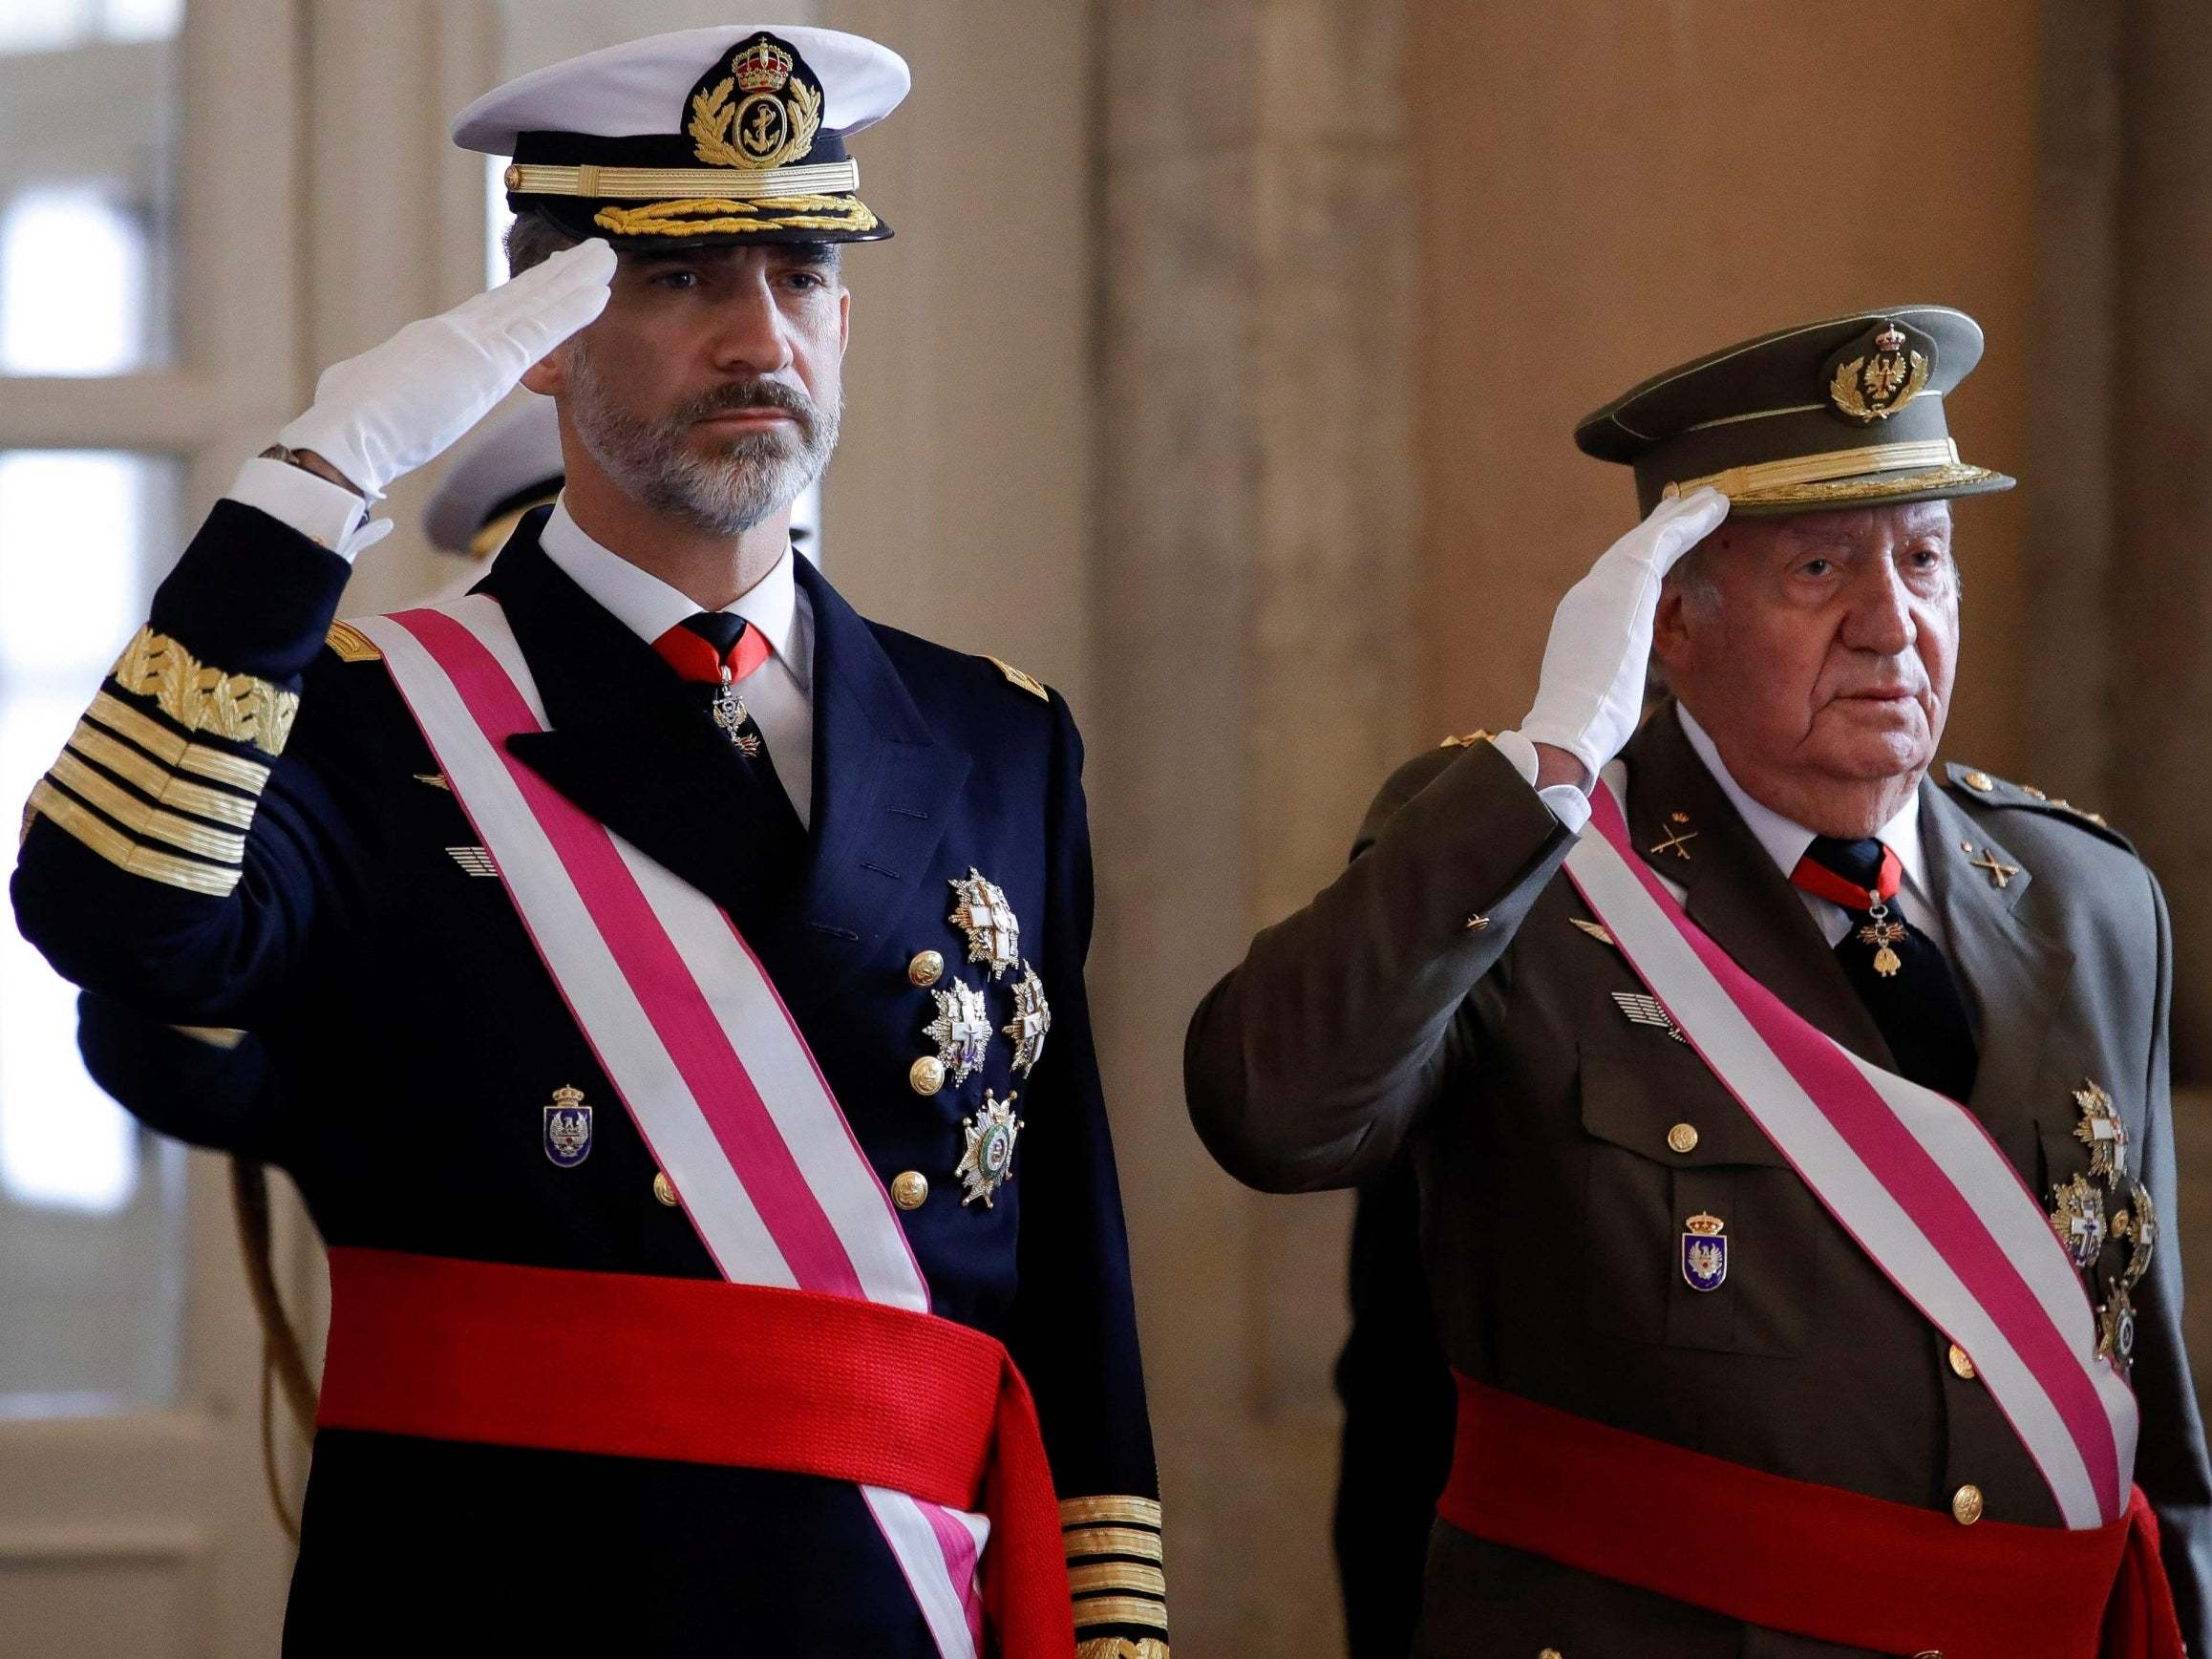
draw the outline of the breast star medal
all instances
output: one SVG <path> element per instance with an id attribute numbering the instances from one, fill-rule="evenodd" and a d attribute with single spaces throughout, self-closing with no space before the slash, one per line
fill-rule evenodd
<path id="1" fill-rule="evenodd" d="M 2086 1175 L 2079 1174 L 2053 1187 L 2053 1208 L 2047 1217 L 2054 1234 L 2076 1268 L 2087 1271 L 2098 1260 L 2105 1234 L 2104 1194 Z"/>
<path id="2" fill-rule="evenodd" d="M 1025 960 L 1021 965 L 1022 977 L 1013 987 L 1016 1018 L 1001 1030 L 1017 1044 L 1011 1067 L 1026 1077 L 1043 1054 L 1046 1036 L 1051 1027 L 1051 1012 L 1039 978 Z"/>
<path id="3" fill-rule="evenodd" d="M 2132 1289 L 2141 1279 L 2149 1266 L 2157 1236 L 2157 1226 L 2153 1202 L 2149 1191 L 2138 1181 L 2130 1181 L 2130 1207 L 2117 1210 L 2113 1217 L 2111 1232 L 2115 1240 L 2126 1240 L 2130 1246 L 2129 1260 L 2120 1277 L 2120 1288 Z"/>
<path id="4" fill-rule="evenodd" d="M 1003 890 L 971 866 L 967 878 L 949 881 L 956 896 L 954 908 L 946 920 L 963 930 L 968 942 L 968 962 L 989 964 L 989 977 L 995 981 L 1019 961 L 1020 926 Z"/>
<path id="5" fill-rule="evenodd" d="M 2115 1360 L 2123 1371 L 2132 1365 L 2136 1337 L 2135 1313 L 2127 1286 L 2123 1283 L 2116 1283 L 2103 1306 L 2098 1308 L 2098 1354 Z"/>
<path id="6" fill-rule="evenodd" d="M 993 1092 L 988 1089 L 983 1106 L 975 1116 L 963 1119 L 966 1150 L 955 1171 L 964 1185 L 963 1208 L 980 1198 L 988 1208 L 992 1207 L 992 1196 L 1011 1176 L 1015 1141 L 1025 1124 L 1013 1117 L 1012 1107 L 1019 1095 L 1011 1091 L 1003 1102 L 996 1100 Z"/>
<path id="7" fill-rule="evenodd" d="M 2116 1180 L 2126 1177 L 2126 1132 L 2115 1102 L 2106 1091 L 2094 1080 L 2085 1078 L 2083 1088 L 2073 1093 L 2082 1119 L 2074 1126 L 2074 1135 L 2090 1150 L 2090 1173 Z"/>
<path id="8" fill-rule="evenodd" d="M 725 664 L 721 670 L 721 684 L 714 693 L 711 706 L 711 713 L 715 725 L 722 730 L 735 748 L 749 759 L 757 757 L 762 744 L 758 735 L 746 730 L 750 718 L 749 712 L 734 682 L 730 669 Z"/>
<path id="9" fill-rule="evenodd" d="M 949 987 L 932 991 L 938 1015 L 925 1030 L 925 1034 L 937 1044 L 937 1060 L 948 1072 L 954 1084 L 962 1083 L 983 1063 L 992 1032 L 983 991 L 955 977 Z"/>
<path id="10" fill-rule="evenodd" d="M 1859 942 L 1876 946 L 1873 966 L 1878 975 L 1886 978 L 1897 974 L 1904 964 L 1892 946 L 1905 938 L 1905 930 L 1902 923 L 1890 920 L 1887 904 L 1878 902 L 1868 911 L 1869 921 L 1858 929 L 1856 936 Z"/>
<path id="11" fill-rule="evenodd" d="M 542 1108 L 542 1142 L 545 1155 L 558 1168 L 572 1168 L 584 1162 L 590 1153 L 593 1136 L 593 1108 L 585 1102 L 583 1093 L 572 1086 L 563 1086 L 554 1092 L 552 1102 Z"/>
<path id="12" fill-rule="evenodd" d="M 1681 1267 L 1684 1279 L 1693 1290 L 1704 1292 L 1715 1291 L 1726 1280 L 1729 1265 L 1729 1242 L 1723 1235 L 1724 1220 L 1701 1212 L 1687 1219 L 1681 1240 Z"/>

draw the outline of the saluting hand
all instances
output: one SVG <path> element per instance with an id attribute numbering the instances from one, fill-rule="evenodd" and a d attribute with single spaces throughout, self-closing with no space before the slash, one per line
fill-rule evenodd
<path id="1" fill-rule="evenodd" d="M 508 393 L 530 367 L 600 314 L 606 304 L 617 257 L 606 240 L 593 239 L 560 253 L 442 314 L 410 324 L 384 343 L 327 369 L 318 379 L 314 405 L 279 434 L 281 444 L 317 455 L 372 501 L 392 481 L 440 455 Z"/>
<path id="2" fill-rule="evenodd" d="M 1730 508 L 1727 497 L 1709 487 L 1657 506 L 1643 522 L 1616 542 L 1565 595 L 1555 611 L 1535 704 L 1518 730 L 1540 750 L 1540 783 L 1569 780 L 1587 790 L 1605 766 L 1632 737 L 1641 712 L 1655 611 L 1662 582 L 1674 564 L 1720 523 Z M 1581 777 L 1549 778 L 1544 746 L 1563 752 L 1585 770 Z"/>

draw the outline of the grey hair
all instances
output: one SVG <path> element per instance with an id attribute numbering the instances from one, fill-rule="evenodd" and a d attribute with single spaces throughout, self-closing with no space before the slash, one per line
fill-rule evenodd
<path id="1" fill-rule="evenodd" d="M 556 253 L 577 245 L 578 241 L 545 214 L 526 208 L 514 219 L 503 239 L 510 278 L 542 263 Z"/>

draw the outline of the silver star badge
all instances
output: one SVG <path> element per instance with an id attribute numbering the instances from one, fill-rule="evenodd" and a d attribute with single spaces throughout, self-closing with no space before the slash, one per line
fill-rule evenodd
<path id="1" fill-rule="evenodd" d="M 992 1196 L 1010 1177 L 1016 1138 L 1025 1123 L 1013 1117 L 1012 1106 L 1019 1095 L 1011 1091 L 1002 1103 L 989 1089 L 980 1112 L 963 1121 L 967 1148 L 955 1173 L 964 1182 L 963 1207 L 980 1198 L 988 1208 L 992 1207 Z"/>
<path id="2" fill-rule="evenodd" d="M 1019 960 L 1019 925 L 1003 890 L 971 866 L 967 879 L 948 882 L 956 893 L 955 905 L 947 920 L 965 932 L 968 943 L 968 962 L 988 964 L 989 977 L 995 981 Z"/>
<path id="3" fill-rule="evenodd" d="M 964 1081 L 983 1063 L 992 1032 L 983 992 L 956 977 L 947 988 L 932 991 L 938 1015 L 925 1030 L 925 1034 L 937 1045 L 937 1060 L 947 1069 L 955 1085 Z"/>
<path id="4" fill-rule="evenodd" d="M 1004 1034 L 1014 1040 L 1016 1047 L 1011 1067 L 1026 1077 L 1043 1054 L 1046 1036 L 1051 1028 L 1052 1016 L 1040 979 L 1025 960 L 1021 965 L 1022 976 L 1013 988 L 1016 1018 L 1002 1030 Z"/>

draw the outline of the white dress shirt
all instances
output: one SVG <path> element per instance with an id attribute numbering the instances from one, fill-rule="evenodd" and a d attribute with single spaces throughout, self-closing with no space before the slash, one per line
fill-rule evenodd
<path id="1" fill-rule="evenodd" d="M 770 658 L 738 685 L 744 703 L 764 738 L 777 777 L 802 823 L 811 826 L 813 622 L 810 603 L 795 582 L 795 553 L 787 545 L 781 560 L 758 582 L 723 609 L 757 628 L 773 649 Z M 702 608 L 688 596 L 586 536 L 568 514 L 563 496 L 541 532 L 540 544 L 550 560 L 591 597 L 649 645 Z"/>
<path id="2" fill-rule="evenodd" d="M 1675 708 L 1691 745 L 1786 879 L 1805 854 L 1817 835 L 1749 796 L 1729 773 L 1712 740 L 1687 709 L 1677 704 Z M 1891 910 L 1945 948 L 1947 945 L 1927 892 L 1925 855 L 1921 831 L 1917 788 L 1906 799 L 1901 810 L 1879 829 L 1876 836 L 1897 855 L 1904 873 L 1900 892 L 1890 903 Z M 1797 894 L 1832 946 L 1840 943 L 1855 924 L 1853 915 L 1839 904 L 1800 888 Z"/>

